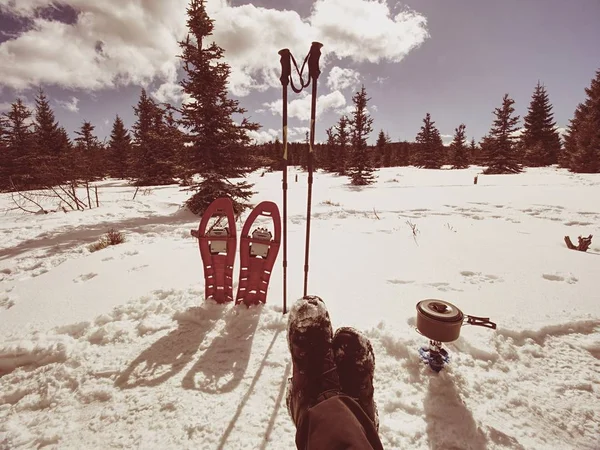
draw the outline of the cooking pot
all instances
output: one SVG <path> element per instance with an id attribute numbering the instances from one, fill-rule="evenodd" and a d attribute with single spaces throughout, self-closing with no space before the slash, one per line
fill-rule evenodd
<path id="1" fill-rule="evenodd" d="M 461 310 L 451 303 L 442 300 L 434 299 L 427 299 L 419 302 L 416 307 L 417 311 L 417 328 L 419 332 L 431 340 L 441 342 L 451 342 L 457 340 L 459 336 L 461 327 L 465 323 L 472 325 L 496 329 L 496 324 L 490 321 L 489 318 L 483 318 L 463 314 Z"/>

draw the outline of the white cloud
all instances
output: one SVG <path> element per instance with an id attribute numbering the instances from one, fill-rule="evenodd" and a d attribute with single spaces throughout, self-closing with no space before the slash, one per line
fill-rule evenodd
<path id="1" fill-rule="evenodd" d="M 349 88 L 354 88 L 360 84 L 360 80 L 361 78 L 360 73 L 352 69 L 342 68 L 335 66 L 329 71 L 329 75 L 327 80 L 327 84 L 330 89 L 335 90 L 343 90 Z"/>
<path id="2" fill-rule="evenodd" d="M 70 100 L 66 101 L 62 100 L 57 100 L 56 103 L 61 107 L 71 112 L 75 113 L 79 112 L 79 108 L 78 106 L 79 100 L 78 98 L 73 96 Z"/>
<path id="3" fill-rule="evenodd" d="M 448 145 L 452 143 L 454 136 L 449 134 L 441 134 L 442 141 L 444 145 Z"/>
<path id="4" fill-rule="evenodd" d="M 288 129 L 288 134 L 290 138 L 300 136 L 304 140 L 307 132 L 311 132 L 309 127 L 292 127 Z"/>
<path id="5" fill-rule="evenodd" d="M 0 102 L 0 112 L 8 112 L 11 108 L 11 103 L 7 102 Z"/>
<path id="6" fill-rule="evenodd" d="M 75 24 L 67 24 L 35 17 L 34 8 L 51 6 L 54 0 L 0 0 L 2 10 L 19 16 L 33 18 L 33 26 L 16 37 L 0 44 L 0 84 L 19 89 L 48 84 L 77 89 L 95 90 L 120 85 L 134 84 L 145 86 L 156 80 L 163 83 L 153 94 L 159 100 L 173 100 L 182 98 L 176 83 L 180 49 L 177 42 L 186 35 L 186 8 L 189 0 L 61 0 L 60 4 L 71 6 L 80 13 Z M 405 10 L 397 14 L 392 13 L 384 0 L 315 0 L 310 17 L 303 18 L 293 11 L 281 11 L 248 5 L 230 6 L 227 0 L 207 0 L 207 11 L 215 21 L 214 40 L 225 49 L 226 60 L 231 66 L 229 90 L 240 97 L 254 91 L 279 86 L 280 66 L 278 51 L 282 48 L 289 48 L 300 63 L 310 48 L 306 43 L 314 40 L 323 42 L 321 69 L 336 58 L 347 58 L 351 62 L 398 62 L 427 38 L 426 19 L 417 13 Z"/>
<path id="7" fill-rule="evenodd" d="M 281 133 L 279 130 L 270 129 L 268 130 L 257 130 L 259 131 L 253 130 L 247 132 L 247 133 L 253 143 L 257 144 L 261 144 L 275 140 Z"/>
<path id="8" fill-rule="evenodd" d="M 4 11 L 23 17 L 32 18 L 32 26 L 17 37 L 0 44 L 0 83 L 16 89 L 22 89 L 41 84 L 51 84 L 69 88 L 95 90 L 118 85 L 135 84 L 145 85 L 157 77 L 167 79 L 176 73 L 178 62 L 176 56 L 180 52 L 176 41 L 185 35 L 185 8 L 188 0 L 149 0 L 141 1 L 106 0 L 99 2 L 92 0 L 64 0 L 59 3 L 71 6 L 80 13 L 75 24 L 68 24 L 35 17 L 35 7 L 49 7 L 53 0 L 27 0 L 15 2 L 7 0 L 0 0 L 0 5 Z"/>
<path id="9" fill-rule="evenodd" d="M 377 105 L 372 105 L 368 108 L 370 109 L 374 112 L 377 112 L 378 110 L 378 109 Z"/>
<path id="10" fill-rule="evenodd" d="M 316 114 L 317 118 L 329 110 L 342 111 L 347 103 L 343 94 L 339 91 L 335 91 L 328 94 L 324 95 L 318 97 Z M 288 118 L 296 118 L 303 121 L 309 121 L 311 116 L 311 96 L 304 91 L 301 97 L 290 101 L 288 105 Z M 282 115 L 282 100 L 277 100 L 273 102 L 263 104 L 275 115 Z"/>

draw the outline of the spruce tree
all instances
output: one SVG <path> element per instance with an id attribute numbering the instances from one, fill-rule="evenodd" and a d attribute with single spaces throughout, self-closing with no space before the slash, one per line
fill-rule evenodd
<path id="1" fill-rule="evenodd" d="M 552 108 L 545 88 L 539 81 L 533 93 L 531 102 L 527 114 L 524 118 L 524 129 L 520 139 L 520 147 L 524 153 L 522 156 L 526 165 L 535 167 L 554 164 L 558 162 L 558 156 L 561 150 L 561 143 L 557 128 L 553 118 Z"/>
<path id="2" fill-rule="evenodd" d="M 380 167 L 390 167 L 390 161 L 391 157 L 390 148 L 390 144 L 388 136 L 381 129 L 375 145 L 377 157 L 377 165 Z"/>
<path id="3" fill-rule="evenodd" d="M 77 153 L 76 163 L 73 169 L 75 178 L 80 178 L 87 182 L 99 177 L 104 173 L 101 151 L 101 145 L 97 137 L 94 132 L 95 126 L 88 121 L 84 121 L 79 131 L 76 131 L 75 145 Z"/>
<path id="4" fill-rule="evenodd" d="M 8 125 L 4 116 L 0 114 L 0 191 L 5 191 L 10 187 L 9 178 L 11 174 L 11 159 L 9 156 L 9 152 L 7 142 L 7 135 Z"/>
<path id="5" fill-rule="evenodd" d="M 503 98 L 503 102 L 501 107 L 495 109 L 494 114 L 496 118 L 490 131 L 488 136 L 484 138 L 485 144 L 483 145 L 485 153 L 485 163 L 488 167 L 483 172 L 487 174 L 497 174 L 520 173 L 522 169 L 516 158 L 516 149 L 514 133 L 518 128 L 519 116 L 513 116 L 514 110 L 514 100 L 511 99 L 507 93 Z"/>
<path id="6" fill-rule="evenodd" d="M 469 160 L 472 164 L 479 165 L 481 161 L 481 153 L 480 149 L 477 145 L 474 137 L 473 137 L 470 143 L 469 148 Z"/>
<path id="7" fill-rule="evenodd" d="M 418 145 L 418 150 L 414 162 L 417 167 L 432 169 L 440 169 L 443 163 L 444 151 L 443 142 L 439 131 L 435 126 L 435 122 L 431 120 L 430 113 L 427 113 L 425 118 L 423 120 L 424 124 L 416 137 L 416 141 Z"/>
<path id="8" fill-rule="evenodd" d="M 336 157 L 335 153 L 336 147 L 336 138 L 334 130 L 335 128 L 331 127 L 326 130 L 327 140 L 322 153 L 323 154 L 322 161 L 323 169 L 328 172 L 334 172 L 336 169 Z"/>
<path id="9" fill-rule="evenodd" d="M 337 148 L 336 157 L 336 170 L 338 174 L 342 176 L 346 175 L 346 168 L 349 163 L 348 158 L 348 147 L 350 143 L 350 133 L 349 120 L 347 116 L 343 115 L 335 126 L 335 135 Z"/>
<path id="10" fill-rule="evenodd" d="M 580 103 L 575 110 L 574 117 L 569 122 L 565 136 L 564 149 L 559 159 L 559 164 L 565 168 L 571 168 L 574 155 L 577 153 L 577 138 L 578 132 L 588 112 L 588 107 L 584 103 Z"/>
<path id="11" fill-rule="evenodd" d="M 182 105 L 181 122 L 188 132 L 194 158 L 192 162 L 194 170 L 200 174 L 202 181 L 190 187 L 197 192 L 185 203 L 193 213 L 202 214 L 211 202 L 219 197 L 226 196 L 232 199 L 236 212 L 241 212 L 248 206 L 247 201 L 253 193 L 249 182 L 230 182 L 229 178 L 242 178 L 249 172 L 245 147 L 251 140 L 246 132 L 259 129 L 259 125 L 251 122 L 245 118 L 239 123 L 234 122 L 232 115 L 243 114 L 247 111 L 240 107 L 238 101 L 228 98 L 227 85 L 231 71 L 229 65 L 223 62 L 224 50 L 214 42 L 210 43 L 207 38 L 213 34 L 214 22 L 207 14 L 204 0 L 191 0 L 187 10 L 187 20 L 188 34 L 184 41 L 178 42 L 182 50 L 183 68 L 188 78 L 180 82 L 184 92 L 191 100 Z"/>
<path id="12" fill-rule="evenodd" d="M 132 157 L 132 144 L 129 132 L 125 127 L 123 122 L 119 115 L 116 115 L 108 144 L 108 155 L 110 163 L 109 168 L 109 172 L 112 177 L 124 179 L 130 175 L 129 166 L 130 160 Z"/>
<path id="13" fill-rule="evenodd" d="M 466 140 L 466 135 L 465 131 L 466 127 L 463 123 L 455 130 L 453 141 L 450 146 L 450 152 L 452 168 L 455 169 L 463 169 L 469 167 L 469 158 L 467 145 Z"/>
<path id="14" fill-rule="evenodd" d="M 32 126 L 31 122 L 32 112 L 23 102 L 19 97 L 15 102 L 11 104 L 11 109 L 3 115 L 6 119 L 5 124 L 6 154 L 9 161 L 8 168 L 8 176 L 10 185 L 18 189 L 29 189 L 39 187 L 39 181 L 35 175 L 37 168 L 35 164 L 34 153 L 34 143 Z"/>
<path id="15" fill-rule="evenodd" d="M 569 164 L 571 171 L 581 173 L 600 173 L 600 70 L 598 70 L 595 77 L 592 81 L 590 87 L 585 89 L 587 97 L 584 103 L 577 108 L 568 135 L 570 158 Z"/>
<path id="16" fill-rule="evenodd" d="M 47 185 L 56 185 L 66 180 L 66 175 L 63 168 L 64 154 L 68 149 L 61 134 L 59 125 L 55 118 L 55 115 L 43 90 L 40 88 L 36 97 L 35 102 L 34 127 L 33 134 L 35 144 L 33 159 L 38 170 L 40 184 Z"/>
<path id="17" fill-rule="evenodd" d="M 162 114 L 159 107 L 154 100 L 149 97 L 145 89 L 142 89 L 140 95 L 137 105 L 133 109 L 137 119 L 132 128 L 134 140 L 134 157 L 130 169 L 132 176 L 137 186 L 144 186 L 160 184 L 157 179 L 159 172 L 158 166 L 160 162 L 161 155 L 159 153 L 160 149 L 157 141 L 160 131 L 156 128 L 161 126 Z"/>
<path id="18" fill-rule="evenodd" d="M 374 169 L 371 156 L 367 142 L 369 136 L 373 130 L 372 126 L 373 120 L 368 113 L 367 106 L 369 99 L 364 84 L 360 91 L 356 92 L 352 99 L 354 104 L 354 109 L 350 120 L 351 152 L 350 165 L 347 170 L 352 185 L 362 186 L 374 183 Z"/>

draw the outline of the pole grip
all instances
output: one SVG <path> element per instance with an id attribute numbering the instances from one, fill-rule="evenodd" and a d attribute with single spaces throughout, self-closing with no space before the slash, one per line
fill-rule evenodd
<path id="1" fill-rule="evenodd" d="M 290 50 L 286 48 L 279 51 L 281 67 L 281 75 L 280 79 L 281 83 L 284 87 L 288 85 L 290 80 L 291 74 L 291 55 Z"/>
<path id="2" fill-rule="evenodd" d="M 321 73 L 319 66 L 319 63 L 321 55 L 321 49 L 324 45 L 319 42 L 314 41 L 312 44 L 308 61 L 309 73 L 309 77 L 314 80 L 318 79 L 318 78 Z"/>

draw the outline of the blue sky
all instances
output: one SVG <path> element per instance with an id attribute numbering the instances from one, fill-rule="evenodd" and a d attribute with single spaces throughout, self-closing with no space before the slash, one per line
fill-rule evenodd
<path id="1" fill-rule="evenodd" d="M 319 92 L 318 140 L 325 139 L 325 130 L 350 108 L 352 95 L 363 82 L 369 95 L 374 127 L 372 142 L 381 128 L 395 140 L 413 140 L 427 111 L 431 114 L 442 134 L 450 136 L 460 123 L 466 123 L 468 136 L 478 140 L 488 131 L 493 118 L 492 112 L 507 92 L 515 99 L 517 114 L 524 115 L 537 80 L 546 85 L 559 126 L 566 126 L 596 70 L 600 68 L 600 0 L 408 0 L 404 3 L 366 0 L 232 0 L 207 0 L 208 13 L 216 20 L 214 39 L 225 49 L 227 61 L 232 65 L 231 92 L 248 111 L 247 115 L 264 126 L 254 137 L 262 141 L 281 134 L 279 67 L 278 50 L 288 46 L 299 60 L 303 59 L 314 39 L 324 43 Z M 177 103 L 183 99 L 177 83 L 180 76 L 177 41 L 185 35 L 185 0 L 103 0 L 66 0 L 53 3 L 47 0 L 0 0 L 0 109 L 5 109 L 19 95 L 31 103 L 38 86 L 42 86 L 52 101 L 58 120 L 72 134 L 85 119 L 91 121 L 102 139 L 109 133 L 115 114 L 119 114 L 130 127 L 134 121 L 133 110 L 143 86 L 159 100 Z M 290 125 L 296 139 L 303 139 L 308 125 L 309 98 L 290 93 Z"/>

